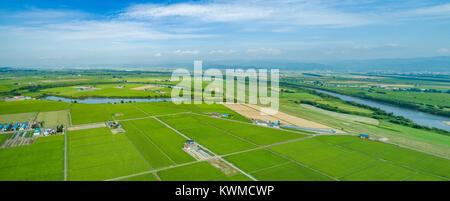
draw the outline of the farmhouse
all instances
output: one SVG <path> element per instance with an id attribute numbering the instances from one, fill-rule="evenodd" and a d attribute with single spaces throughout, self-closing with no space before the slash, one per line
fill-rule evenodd
<path id="1" fill-rule="evenodd" d="M 39 128 L 35 128 L 33 134 L 35 136 L 40 135 L 40 128 L 38 127 Z"/>
<path id="2" fill-rule="evenodd" d="M 359 137 L 365 139 L 370 139 L 370 136 L 365 134 L 360 134 Z"/>
<path id="3" fill-rule="evenodd" d="M 8 97 L 6 98 L 5 99 L 6 102 L 14 101 L 18 101 L 27 100 L 31 99 L 31 97 L 25 96 L 15 96 L 11 98 Z"/>
<path id="4" fill-rule="evenodd" d="M 18 129 L 20 125 L 20 123 L 16 123 L 16 125 L 15 123 L 11 130 L 14 131 L 18 130 Z"/>
<path id="5" fill-rule="evenodd" d="M 99 88 L 94 88 L 94 86 L 90 85 L 88 86 L 79 86 L 75 87 L 77 91 L 90 91 L 98 89 Z"/>
<path id="6" fill-rule="evenodd" d="M 24 130 L 28 128 L 28 124 L 29 123 L 26 122 L 22 123 L 22 124 L 20 128 L 20 130 Z"/>
<path id="7" fill-rule="evenodd" d="M 193 140 L 187 140 L 184 147 L 187 149 L 197 149 L 198 147 L 197 143 Z"/>
<path id="8" fill-rule="evenodd" d="M 165 91 L 161 91 L 157 90 L 154 92 L 160 94 L 166 94 L 170 92 Z"/>
<path id="9" fill-rule="evenodd" d="M 229 118 L 231 115 L 224 113 L 223 114 L 217 113 L 211 113 L 211 117 L 221 118 L 222 117 Z"/>
<path id="10" fill-rule="evenodd" d="M 44 129 L 43 134 L 45 136 L 52 135 L 50 134 L 55 134 L 56 133 L 56 129 L 52 128 L 48 128 L 50 129 Z"/>
<path id="11" fill-rule="evenodd" d="M 279 121 L 271 122 L 268 118 L 266 121 L 256 120 L 255 123 L 256 125 L 270 127 L 274 128 L 278 128 L 280 127 L 280 123 Z"/>
<path id="12" fill-rule="evenodd" d="M 10 128 L 12 124 L 10 123 L 6 125 L 3 129 L 3 131 L 8 131 Z"/>

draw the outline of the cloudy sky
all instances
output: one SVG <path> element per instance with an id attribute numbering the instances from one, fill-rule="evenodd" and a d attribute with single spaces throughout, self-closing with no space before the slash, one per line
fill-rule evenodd
<path id="1" fill-rule="evenodd" d="M 59 0 L 16 0 L 0 2 L 0 66 L 91 66 L 107 64 L 119 66 L 125 64 L 155 64 L 191 61 L 198 58 L 206 61 L 235 60 L 281 60 L 310 62 L 326 60 L 444 56 L 450 56 L 450 1 L 408 0 L 403 1 L 367 0 L 289 0 L 267 1 L 254 0 L 244 1 L 167 1 L 79 0 L 75 1 Z"/>

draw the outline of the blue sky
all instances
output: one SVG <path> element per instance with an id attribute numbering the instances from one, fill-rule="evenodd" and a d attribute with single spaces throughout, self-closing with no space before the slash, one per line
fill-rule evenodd
<path id="1" fill-rule="evenodd" d="M 262 1 L 258 0 L 240 1 L 134 1 L 112 0 L 105 1 L 89 0 L 68 1 L 64 0 L 15 0 L 0 2 L 0 66 L 100 66 L 104 64 L 120 66 L 124 64 L 156 64 L 192 61 L 196 59 L 215 61 L 263 60 L 296 61 L 306 62 L 355 59 L 424 57 L 433 56 L 450 56 L 450 1 L 408 0 L 400 1 L 352 0 L 296 0 Z"/>

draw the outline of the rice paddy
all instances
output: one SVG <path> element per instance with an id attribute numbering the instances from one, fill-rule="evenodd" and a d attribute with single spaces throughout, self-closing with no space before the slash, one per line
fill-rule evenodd
<path id="1" fill-rule="evenodd" d="M 0 180 L 64 180 L 65 171 L 69 180 L 73 181 L 98 180 L 149 181 L 229 181 L 242 180 L 289 181 L 320 181 L 341 180 L 345 181 L 386 180 L 404 181 L 427 180 L 450 180 L 450 160 L 391 144 L 361 139 L 353 135 L 320 135 L 252 125 L 247 119 L 221 105 L 178 105 L 163 102 L 159 103 L 94 104 L 70 104 L 70 118 L 74 126 L 118 120 L 122 125 L 125 132 L 114 134 L 106 127 L 71 130 L 67 132 L 67 166 L 64 165 L 64 135 L 37 138 L 35 142 L 30 145 L 0 149 Z M 227 161 L 236 170 L 229 174 L 208 160 L 200 160 L 193 157 L 182 149 L 186 139 L 183 135 L 205 147 L 221 160 Z M 42 111 L 35 111 L 16 115 L 22 118 L 33 116 L 51 125 L 58 124 L 70 124 L 68 110 Z M 216 112 L 221 113 L 229 113 L 233 115 L 233 119 L 212 118 L 208 112 Z M 0 134 L 0 144 L 7 138 L 9 134 Z"/>

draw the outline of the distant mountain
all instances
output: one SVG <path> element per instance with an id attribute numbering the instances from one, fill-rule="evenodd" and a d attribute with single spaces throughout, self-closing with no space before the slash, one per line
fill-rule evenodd
<path id="1" fill-rule="evenodd" d="M 450 72 L 450 56 L 443 56 L 439 57 L 402 58 L 375 59 L 359 60 L 325 61 L 308 61 L 308 62 L 292 60 L 288 61 L 284 60 L 227 60 L 219 61 L 203 60 L 203 69 L 214 68 L 224 69 L 231 68 L 235 69 L 238 68 L 246 69 L 251 68 L 277 68 L 281 70 L 316 71 L 358 72 L 384 72 L 389 73 L 420 72 Z M 81 66 L 78 68 L 85 69 L 116 69 L 139 70 L 167 70 L 179 68 L 193 69 L 193 61 L 175 62 L 148 63 L 125 64 L 101 64 Z M 0 67 L 0 71 L 8 71 L 12 69 L 9 67 Z M 38 67 L 42 69 L 47 67 Z M 74 67 L 66 67 L 69 69 Z"/>
<path id="2" fill-rule="evenodd" d="M 405 58 L 374 59 L 364 60 L 353 60 L 331 61 L 302 62 L 298 61 L 264 61 L 260 60 L 238 61 L 209 61 L 207 60 L 203 61 L 203 69 L 212 68 L 217 68 L 221 69 L 230 68 L 240 68 L 244 69 L 253 68 L 277 68 L 281 70 L 319 71 L 329 71 L 352 72 L 450 72 L 450 57 L 443 56 L 441 57 Z M 191 62 L 184 63 L 158 64 L 157 67 L 178 68 L 184 68 L 193 69 L 193 63 Z"/>
<path id="3" fill-rule="evenodd" d="M 323 64 L 331 67 L 331 70 L 342 71 L 355 71 L 366 72 L 370 71 L 399 72 L 422 72 L 426 71 L 433 72 L 450 72 L 450 57 L 443 56 L 441 57 L 434 57 L 412 58 L 401 58 L 381 59 L 359 60 L 352 60 L 329 62 Z"/>

